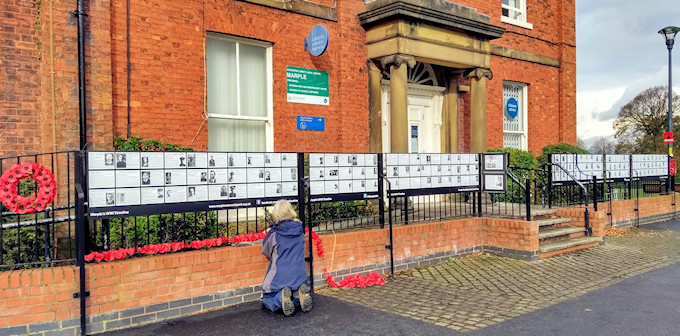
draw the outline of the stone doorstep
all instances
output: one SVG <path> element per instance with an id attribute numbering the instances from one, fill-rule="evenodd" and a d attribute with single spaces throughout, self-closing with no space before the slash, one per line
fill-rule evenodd
<path id="1" fill-rule="evenodd" d="M 571 218 L 561 218 L 557 217 L 559 218 L 553 218 L 537 220 L 534 222 L 537 222 L 539 226 L 540 227 L 552 225 L 568 223 L 571 222 Z"/>
<path id="2" fill-rule="evenodd" d="M 570 235 L 571 234 L 585 231 L 585 227 L 558 227 L 556 228 L 541 228 L 539 232 L 539 241 L 548 238 Z"/>
<path id="3" fill-rule="evenodd" d="M 545 253 L 560 250 L 566 249 L 580 245 L 584 245 L 596 242 L 602 242 L 604 237 L 597 237 L 587 236 L 585 237 L 581 237 L 566 239 L 550 243 L 540 244 L 539 249 L 539 253 Z"/>

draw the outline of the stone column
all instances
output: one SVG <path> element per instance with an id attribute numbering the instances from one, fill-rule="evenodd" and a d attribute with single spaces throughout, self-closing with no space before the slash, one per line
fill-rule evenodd
<path id="1" fill-rule="evenodd" d="M 448 85 L 448 90 L 445 96 L 444 110 L 442 111 L 443 117 L 443 129 L 442 136 L 443 152 L 451 153 L 458 152 L 458 118 L 459 120 L 458 111 L 458 79 L 462 73 L 459 72 L 451 72 L 447 75 Z"/>
<path id="2" fill-rule="evenodd" d="M 465 72 L 465 76 L 471 79 L 471 104 L 470 109 L 471 113 L 470 125 L 471 131 L 470 148 L 470 152 L 475 153 L 487 151 L 487 135 L 486 112 L 486 79 L 492 79 L 493 75 L 489 69 L 481 68 L 475 68 Z"/>
<path id="3" fill-rule="evenodd" d="M 368 61 L 369 79 L 369 152 L 374 153 L 378 153 L 383 151 L 382 144 L 382 112 L 382 89 L 381 84 L 382 76 L 380 67 L 371 60 Z"/>
<path id="4" fill-rule="evenodd" d="M 380 61 L 384 69 L 389 66 L 390 72 L 390 135 L 391 146 L 390 151 L 394 153 L 408 153 L 408 115 L 407 92 L 407 66 L 411 67 L 415 66 L 416 62 L 413 56 L 397 54 L 385 57 Z"/>

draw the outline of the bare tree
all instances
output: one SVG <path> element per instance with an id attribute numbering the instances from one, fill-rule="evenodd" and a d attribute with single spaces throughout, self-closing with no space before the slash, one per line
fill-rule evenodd
<path id="1" fill-rule="evenodd" d="M 615 151 L 619 153 L 666 153 L 666 146 L 663 141 L 663 132 L 667 130 L 667 114 L 668 110 L 667 87 L 663 86 L 656 86 L 642 92 L 621 108 L 618 117 L 614 122 L 615 137 L 618 141 Z M 680 113 L 680 96 L 673 92 L 673 130 L 680 130 L 680 117 L 676 116 Z"/>
<path id="2" fill-rule="evenodd" d="M 614 154 L 616 146 L 614 142 L 605 137 L 600 137 L 593 143 L 589 150 L 590 154 Z"/>
<path id="3" fill-rule="evenodd" d="M 579 137 L 577 139 L 577 147 L 579 147 L 585 149 L 587 148 L 587 146 L 583 138 Z"/>

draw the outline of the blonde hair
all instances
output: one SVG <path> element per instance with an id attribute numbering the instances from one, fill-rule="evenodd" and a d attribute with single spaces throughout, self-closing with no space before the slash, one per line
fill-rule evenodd
<path id="1" fill-rule="evenodd" d="M 297 215 L 295 211 L 289 201 L 285 200 L 278 200 L 274 205 L 272 211 L 272 217 L 273 223 L 275 223 L 285 219 L 298 220 Z"/>

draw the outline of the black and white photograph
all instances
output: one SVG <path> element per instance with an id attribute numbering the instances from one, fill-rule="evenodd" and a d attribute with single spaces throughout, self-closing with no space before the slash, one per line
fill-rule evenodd
<path id="1" fill-rule="evenodd" d="M 203 171 L 201 172 L 200 173 L 200 182 L 207 182 L 208 178 L 207 180 L 207 172 Z"/>
<path id="2" fill-rule="evenodd" d="M 151 172 L 149 171 L 142 171 L 141 176 L 142 177 L 141 181 L 141 185 L 144 186 L 149 186 L 151 183 Z"/>
<path id="3" fill-rule="evenodd" d="M 160 169 L 164 168 L 164 153 L 160 152 L 143 152 L 138 154 L 141 156 L 140 161 L 140 167 L 143 168 L 156 169 Z M 127 159 L 127 168 L 137 168 L 134 161 L 139 156 L 135 155 L 129 155 Z"/>
<path id="4" fill-rule="evenodd" d="M 179 157 L 180 162 L 179 163 L 179 167 L 186 167 L 186 163 L 185 162 L 186 158 L 184 157 Z"/>
<path id="5" fill-rule="evenodd" d="M 269 168 L 265 170 L 265 181 L 268 182 L 277 182 L 282 181 L 281 170 L 281 168 Z"/>
<path id="6" fill-rule="evenodd" d="M 295 153 L 282 153 L 281 156 L 281 167 L 296 167 L 297 165 L 297 154 Z"/>
<path id="7" fill-rule="evenodd" d="M 214 201 L 217 200 L 224 200 L 228 198 L 228 192 L 225 193 L 223 190 L 228 190 L 228 186 L 226 185 L 209 185 L 208 188 L 208 200 Z"/>
<path id="8" fill-rule="evenodd" d="M 247 154 L 245 153 L 229 153 L 227 154 L 228 158 L 228 167 L 238 167 L 245 168 L 247 165 Z M 251 155 L 251 167 L 252 165 L 252 161 L 253 159 Z"/>
<path id="9" fill-rule="evenodd" d="M 268 167 L 281 167 L 281 153 L 266 153 L 265 156 L 265 166 Z"/>
<path id="10" fill-rule="evenodd" d="M 338 169 L 334 168 L 330 168 L 332 169 L 329 169 L 328 174 L 329 177 L 337 177 L 338 175 Z"/>
<path id="11" fill-rule="evenodd" d="M 121 205 L 125 204 L 125 194 L 121 192 L 120 192 L 118 193 L 117 194 L 117 199 L 116 203 L 119 205 Z"/>
<path id="12" fill-rule="evenodd" d="M 126 158 L 126 154 L 118 153 L 116 155 L 116 168 L 125 168 L 127 167 Z"/>
<path id="13" fill-rule="evenodd" d="M 149 166 L 149 157 L 147 156 L 142 156 L 141 159 L 141 167 L 144 168 L 148 168 Z"/>
<path id="14" fill-rule="evenodd" d="M 115 205 L 115 197 L 113 192 L 110 192 L 106 193 L 106 204 L 107 206 L 111 206 Z"/>
<path id="15" fill-rule="evenodd" d="M 269 154 L 265 154 L 265 164 L 270 164 L 271 162 L 270 156 Z"/>
<path id="16" fill-rule="evenodd" d="M 258 178 L 261 179 L 262 179 L 264 175 L 264 171 L 263 169 L 259 169 L 258 172 Z"/>
<path id="17" fill-rule="evenodd" d="M 193 201 L 195 199 L 196 193 L 196 187 L 188 187 L 187 199 L 190 201 Z"/>
<path id="18" fill-rule="evenodd" d="M 157 198 L 161 199 L 164 198 L 164 188 L 159 188 L 155 189 L 157 190 Z"/>
<path id="19" fill-rule="evenodd" d="M 270 171 L 266 171 L 265 174 L 265 181 L 271 181 L 271 175 Z"/>
<path id="20" fill-rule="evenodd" d="M 192 168 L 196 167 L 196 154 L 194 153 L 189 153 L 191 154 L 187 154 L 187 167 Z"/>
<path id="21" fill-rule="evenodd" d="M 297 169 L 295 168 L 290 168 L 290 180 L 295 181 L 297 178 Z"/>
<path id="22" fill-rule="evenodd" d="M 288 182 L 286 183 L 282 183 L 282 196 L 295 196 L 298 194 L 297 191 L 297 183 L 292 182 Z"/>
<path id="23" fill-rule="evenodd" d="M 211 183 L 216 183 L 217 181 L 216 175 L 216 171 L 214 170 L 210 170 L 209 173 L 209 177 L 208 182 Z"/>
<path id="24" fill-rule="evenodd" d="M 355 166 L 358 164 L 357 159 L 357 155 L 355 154 L 354 153 L 351 157 L 351 163 L 354 167 Z"/>
<path id="25" fill-rule="evenodd" d="M 172 173 L 170 172 L 166 172 L 165 175 L 165 184 L 167 185 L 171 185 L 172 183 Z"/>
<path id="26" fill-rule="evenodd" d="M 235 191 L 236 187 L 235 185 L 231 185 L 233 186 L 229 186 L 229 190 L 228 197 L 231 198 L 236 198 L 237 196 Z"/>
<path id="27" fill-rule="evenodd" d="M 357 193 L 366 191 L 366 184 L 364 180 L 360 181 L 353 181 L 353 192 Z"/>
<path id="28" fill-rule="evenodd" d="M 220 192 L 220 196 L 224 197 L 228 197 L 228 187 L 226 185 L 222 185 L 224 186 L 221 186 Z"/>
<path id="29" fill-rule="evenodd" d="M 227 183 L 244 183 L 248 182 L 247 177 L 247 172 L 251 170 L 251 176 L 257 180 L 264 180 L 259 178 L 259 169 L 229 169 L 227 176 Z"/>
<path id="30" fill-rule="evenodd" d="M 369 192 L 377 192 L 378 190 L 378 182 L 375 180 L 371 181 L 368 181 L 368 183 L 366 187 L 366 191 Z"/>
<path id="31" fill-rule="evenodd" d="M 108 153 L 104 154 L 104 166 L 111 167 L 113 167 L 113 153 Z"/>
<path id="32" fill-rule="evenodd" d="M 208 166 L 211 167 L 215 167 L 216 165 L 215 156 L 211 154 L 210 156 L 209 154 Z"/>

